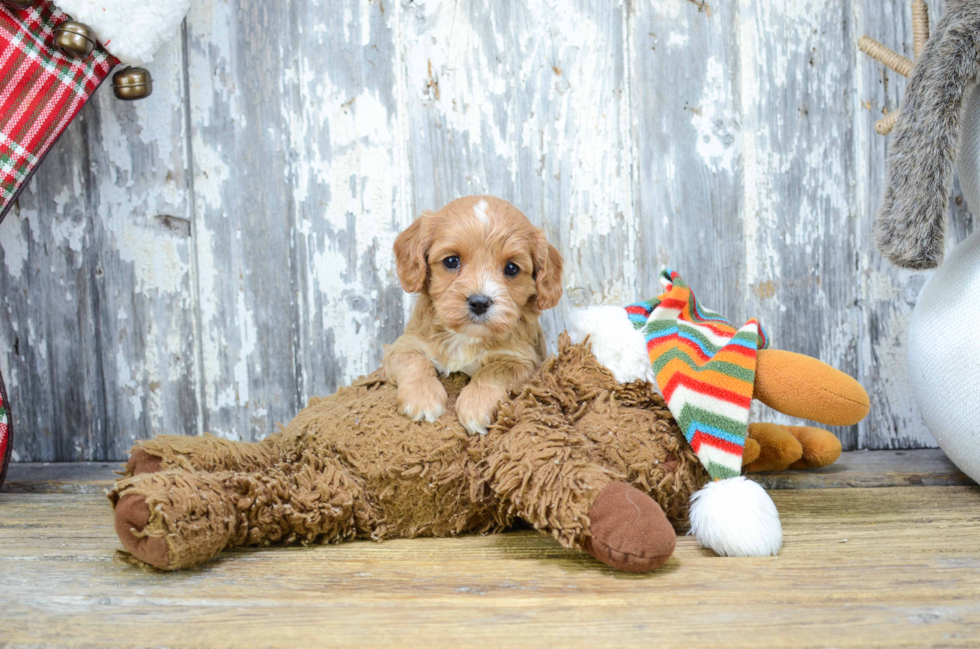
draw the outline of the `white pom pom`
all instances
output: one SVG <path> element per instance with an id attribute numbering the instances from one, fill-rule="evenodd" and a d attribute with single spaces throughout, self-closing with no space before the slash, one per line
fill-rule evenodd
<path id="1" fill-rule="evenodd" d="M 777 554 L 782 544 L 782 530 L 778 512 L 770 497 L 760 485 L 742 476 L 711 482 L 692 496 L 690 516 L 691 532 L 698 540 L 701 546 L 711 549 L 720 556 L 768 556 Z"/>
<path id="2" fill-rule="evenodd" d="M 134 2 L 130 0 L 56 0 L 55 4 L 76 21 L 84 23 L 94 30 L 99 41 L 105 45 L 107 50 L 125 64 L 143 64 L 152 61 L 156 51 L 166 43 L 180 39 L 180 26 L 190 6 L 190 0 L 170 0 L 166 2 Z"/>
<path id="3" fill-rule="evenodd" d="M 646 341 L 642 333 L 634 328 L 624 308 L 616 306 L 597 306 L 573 310 L 570 314 L 568 332 L 573 341 L 579 343 L 589 335 L 593 354 L 599 362 L 613 373 L 617 381 L 624 383 L 639 379 L 654 382 L 654 376 L 646 347 Z"/>

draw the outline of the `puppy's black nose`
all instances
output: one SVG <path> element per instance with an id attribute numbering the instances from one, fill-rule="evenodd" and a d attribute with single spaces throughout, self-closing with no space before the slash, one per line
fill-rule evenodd
<path id="1" fill-rule="evenodd" d="M 469 297 L 468 300 L 469 309 L 473 314 L 478 316 L 486 313 L 493 303 L 492 299 L 484 295 L 477 294 Z"/>

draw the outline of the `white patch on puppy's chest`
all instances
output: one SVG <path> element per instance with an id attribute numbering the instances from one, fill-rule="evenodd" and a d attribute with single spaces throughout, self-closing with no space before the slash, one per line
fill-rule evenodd
<path id="1" fill-rule="evenodd" d="M 437 360 L 433 363 L 439 373 L 445 376 L 453 373 L 458 372 L 471 376 L 479 370 L 482 365 L 479 357 L 469 359 L 449 358 L 445 364 L 442 363 Z"/>
<path id="2" fill-rule="evenodd" d="M 439 373 L 446 375 L 456 372 L 461 372 L 470 376 L 477 372 L 483 365 L 487 351 L 481 346 L 481 340 L 459 334 L 454 334 L 443 348 L 442 353 L 432 360 L 433 364 Z"/>
<path id="3" fill-rule="evenodd" d="M 519 360 L 525 360 L 534 356 L 534 349 L 515 349 L 499 348 L 487 349 L 484 345 L 482 340 L 459 334 L 454 334 L 443 348 L 439 356 L 431 359 L 433 365 L 440 374 L 447 376 L 452 373 L 460 372 L 472 377 L 477 372 L 488 363 L 488 358 L 496 360 L 502 357 L 512 357 Z"/>
<path id="4" fill-rule="evenodd" d="M 476 203 L 474 207 L 474 215 L 482 224 L 487 225 L 489 221 L 489 215 L 487 214 L 488 202 L 484 199 L 482 199 Z"/>

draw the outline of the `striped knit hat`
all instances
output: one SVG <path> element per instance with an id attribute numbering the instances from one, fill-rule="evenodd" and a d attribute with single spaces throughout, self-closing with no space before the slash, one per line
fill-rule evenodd
<path id="1" fill-rule="evenodd" d="M 640 379 L 657 384 L 673 416 L 713 480 L 691 497 L 691 532 L 701 544 L 724 556 L 764 556 L 777 554 L 783 542 L 778 510 L 762 486 L 741 476 L 741 466 L 755 379 L 757 351 L 768 346 L 766 335 L 756 320 L 750 320 L 738 329 L 718 314 L 701 307 L 688 285 L 673 270 L 664 270 L 659 277 L 665 291 L 658 298 L 626 306 L 593 306 L 571 312 L 568 331 L 576 342 L 589 339 L 593 354 L 622 384 Z"/>
<path id="2" fill-rule="evenodd" d="M 634 328 L 643 334 L 656 383 L 679 426 L 711 477 L 716 480 L 741 476 L 742 459 L 754 386 L 757 350 L 769 346 L 765 332 L 755 319 L 751 319 L 739 329 L 716 313 L 701 306 L 690 288 L 675 271 L 666 268 L 659 277 L 665 291 L 658 298 L 628 305 L 625 309 Z"/>

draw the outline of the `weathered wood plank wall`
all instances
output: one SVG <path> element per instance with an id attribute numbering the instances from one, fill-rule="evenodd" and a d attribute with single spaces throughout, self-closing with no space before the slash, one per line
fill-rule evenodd
<path id="1" fill-rule="evenodd" d="M 872 394 L 873 414 L 860 426 L 836 430 L 849 449 L 933 446 L 908 390 L 904 356 L 907 320 L 926 275 L 892 269 L 871 248 L 870 225 L 881 196 L 886 140 L 873 133 L 873 120 L 898 105 L 905 82 L 856 52 L 856 39 L 866 32 L 911 57 L 911 14 L 906 0 L 715 0 L 420 2 L 409 0 L 257 2 L 197 1 L 181 33 L 152 65 L 157 87 L 151 99 L 127 106 L 102 91 L 60 141 L 0 230 L 0 350 L 18 426 L 15 457 L 21 461 L 122 459 L 132 441 L 161 432 L 256 439 L 287 420 L 313 395 L 323 394 L 378 365 L 383 345 L 399 335 L 410 303 L 395 280 L 391 243 L 418 212 L 472 192 L 507 197 L 544 228 L 566 257 L 566 298 L 544 319 L 552 338 L 562 329 L 567 308 L 595 302 L 621 303 L 657 292 L 656 273 L 667 262 L 688 277 L 706 303 L 734 317 L 760 316 L 778 347 L 810 353 L 857 376 Z M 953 229 L 959 241 L 972 229 L 972 216 L 954 200 Z"/>

